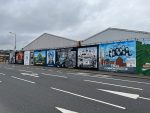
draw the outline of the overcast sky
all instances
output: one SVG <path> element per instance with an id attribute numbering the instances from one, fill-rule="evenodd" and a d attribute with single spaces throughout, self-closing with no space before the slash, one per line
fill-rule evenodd
<path id="1" fill-rule="evenodd" d="M 110 27 L 121 28 L 125 29 L 138 30 L 150 32 L 150 0 L 0 0 L 0 49 L 14 49 L 14 39 L 12 34 L 9 34 L 9 32 L 14 32 L 17 36 L 17 49 L 20 49 L 42 34 L 46 32 L 47 33 L 56 35 L 76 40 L 82 40 Z"/>

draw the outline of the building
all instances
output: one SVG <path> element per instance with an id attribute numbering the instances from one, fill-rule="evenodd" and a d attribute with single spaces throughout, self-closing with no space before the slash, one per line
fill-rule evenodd
<path id="1" fill-rule="evenodd" d="M 133 39 L 142 40 L 143 38 L 146 39 L 150 39 L 150 32 L 139 31 L 131 30 L 123 29 L 113 28 L 109 28 L 92 36 L 82 41 L 81 40 L 81 45 L 84 46 L 89 45 L 93 45 L 102 43 L 106 43 L 120 41 L 124 41 Z"/>
<path id="2" fill-rule="evenodd" d="M 94 69 L 102 71 L 109 71 L 122 72 L 143 74 L 149 75 L 150 70 L 143 70 L 142 67 L 149 68 L 146 64 L 146 63 L 150 63 L 149 56 L 150 56 L 150 33 L 148 32 L 131 30 L 114 28 L 109 28 L 105 30 L 90 37 L 86 39 L 81 41 L 77 41 L 58 36 L 53 35 L 45 33 L 40 36 L 36 39 L 23 48 L 23 50 L 25 54 L 24 60 L 25 64 L 30 65 L 53 66 L 61 67 L 74 68 L 83 68 Z M 140 59 L 144 59 L 142 63 L 141 65 L 140 60 Z"/>
<path id="3" fill-rule="evenodd" d="M 5 62 L 9 60 L 9 55 L 10 51 L 8 50 L 0 50 L 0 62 Z"/>
<path id="4" fill-rule="evenodd" d="M 79 46 L 79 45 L 78 41 L 73 40 L 62 37 L 49 34 L 45 33 L 43 34 L 33 41 L 23 48 L 24 51 L 30 50 L 28 51 L 35 50 L 49 49 L 53 49 L 64 48 L 75 47 Z"/>

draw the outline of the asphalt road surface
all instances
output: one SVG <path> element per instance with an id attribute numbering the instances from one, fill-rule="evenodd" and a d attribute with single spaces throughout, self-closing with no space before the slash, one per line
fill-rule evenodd
<path id="1" fill-rule="evenodd" d="M 98 74 L 86 73 L 86 71 L 73 70 L 58 68 L 45 68 L 34 66 L 12 65 L 4 64 L 0 64 L 0 113 L 150 113 L 150 80 L 146 79 L 134 78 L 120 77 L 104 75 Z"/>

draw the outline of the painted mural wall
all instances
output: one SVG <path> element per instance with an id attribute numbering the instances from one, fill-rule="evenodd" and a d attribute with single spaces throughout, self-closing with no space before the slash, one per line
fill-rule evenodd
<path id="1" fill-rule="evenodd" d="M 18 51 L 20 52 L 16 52 L 15 55 L 15 63 L 18 64 L 24 64 L 24 52 L 22 51 Z"/>
<path id="2" fill-rule="evenodd" d="M 30 51 L 30 65 L 34 65 L 34 51 Z"/>
<path id="3" fill-rule="evenodd" d="M 15 64 L 15 52 L 14 51 L 10 53 L 9 56 L 9 63 L 11 64 Z"/>
<path id="4" fill-rule="evenodd" d="M 47 66 L 55 66 L 56 62 L 56 50 L 47 50 Z"/>
<path id="5" fill-rule="evenodd" d="M 116 42 L 104 44 L 100 44 L 99 47 L 99 70 L 107 71 L 124 72 L 128 72 L 135 73 L 136 67 L 136 41 L 126 41 L 122 42 Z"/>
<path id="6" fill-rule="evenodd" d="M 78 48 L 78 68 L 92 68 L 96 69 L 97 67 L 97 46 L 93 47 L 86 47 Z"/>
<path id="7" fill-rule="evenodd" d="M 150 39 L 145 39 L 141 41 L 137 41 L 136 43 L 137 55 L 137 66 L 136 70 L 137 74 L 142 74 L 150 76 Z"/>
<path id="8" fill-rule="evenodd" d="M 34 51 L 34 65 L 46 65 L 46 50 L 40 50 L 38 51 Z"/>
<path id="9" fill-rule="evenodd" d="M 76 66 L 76 48 L 69 48 L 65 49 L 57 49 L 56 56 L 56 66 L 59 67 L 60 67 L 75 68 Z"/>
<path id="10" fill-rule="evenodd" d="M 30 51 L 25 51 L 24 54 L 24 65 L 30 65 Z"/>

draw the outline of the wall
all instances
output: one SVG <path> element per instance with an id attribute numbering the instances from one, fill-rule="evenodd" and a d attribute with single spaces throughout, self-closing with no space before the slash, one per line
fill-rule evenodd
<path id="1" fill-rule="evenodd" d="M 56 56 L 56 63 L 57 67 L 61 67 L 74 68 L 76 67 L 76 48 L 67 48 L 65 49 L 57 49 Z"/>
<path id="2" fill-rule="evenodd" d="M 46 64 L 46 50 L 36 50 L 38 51 L 34 51 L 34 65 L 38 65 L 45 66 Z"/>
<path id="3" fill-rule="evenodd" d="M 55 66 L 56 64 L 56 50 L 47 50 L 47 66 Z"/>
<path id="4" fill-rule="evenodd" d="M 20 52 L 16 52 L 15 55 L 15 63 L 18 64 L 24 64 L 24 52 L 22 51 L 18 51 Z"/>
<path id="5" fill-rule="evenodd" d="M 24 54 L 24 65 L 30 65 L 30 51 L 25 51 Z"/>
<path id="6" fill-rule="evenodd" d="M 123 42 L 117 42 L 102 44 L 99 45 L 99 70 L 106 71 L 124 72 L 126 72 L 135 73 L 136 67 L 136 41 L 125 41 Z"/>
<path id="7" fill-rule="evenodd" d="M 78 48 L 78 68 L 87 68 L 96 69 L 97 67 L 97 49 L 98 51 L 97 46 L 90 47 L 86 46 L 88 47 L 84 47 Z"/>
<path id="8" fill-rule="evenodd" d="M 15 52 L 11 52 L 9 55 L 9 62 L 10 64 L 14 64 L 15 62 Z"/>
<path id="9" fill-rule="evenodd" d="M 137 56 L 137 67 L 136 65 L 137 69 L 136 67 L 136 73 L 139 74 L 149 75 L 150 77 L 150 39 L 143 39 L 145 40 L 140 40 L 136 42 Z"/>

